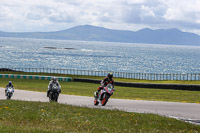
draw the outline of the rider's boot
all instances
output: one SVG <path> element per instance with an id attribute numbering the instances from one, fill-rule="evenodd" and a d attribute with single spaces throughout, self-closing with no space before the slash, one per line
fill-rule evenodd
<path id="1" fill-rule="evenodd" d="M 99 89 L 95 92 L 94 93 L 94 97 L 97 97 L 98 96 L 101 89 L 102 89 L 101 86 L 97 88 Z"/>
<path id="2" fill-rule="evenodd" d="M 94 92 L 94 97 L 97 97 L 99 93 L 99 89 L 98 91 Z"/>
<path id="3" fill-rule="evenodd" d="M 94 97 L 97 97 L 98 93 L 97 91 L 95 92 L 94 93 Z"/>

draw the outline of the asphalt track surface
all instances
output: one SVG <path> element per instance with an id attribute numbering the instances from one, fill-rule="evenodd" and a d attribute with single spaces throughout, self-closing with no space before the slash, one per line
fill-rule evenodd
<path id="1" fill-rule="evenodd" d="M 164 116 L 171 117 L 182 120 L 197 124 L 200 124 L 200 104 L 192 103 L 188 103 L 168 102 L 154 101 L 136 100 L 116 99 L 109 99 L 108 103 L 104 106 L 99 105 L 94 107 L 93 102 L 94 98 L 92 97 L 82 96 L 66 95 L 60 94 L 58 99 L 58 103 L 87 107 L 91 108 L 108 109 L 116 109 L 129 112 L 145 113 L 149 113 L 156 114 Z M 49 100 L 45 92 L 36 92 L 32 91 L 18 90 L 16 88 L 12 98 L 11 99 L 15 100 L 32 101 L 49 102 Z M 4 88 L 0 88 L 0 100 L 2 99 L 6 99 L 5 94 Z"/>

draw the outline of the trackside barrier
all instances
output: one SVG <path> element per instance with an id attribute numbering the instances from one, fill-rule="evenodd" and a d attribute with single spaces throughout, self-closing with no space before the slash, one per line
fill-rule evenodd
<path id="1" fill-rule="evenodd" d="M 22 75 L 8 74 L 0 74 L 0 78 L 8 78 L 23 79 L 31 79 L 46 80 L 51 80 L 52 77 L 55 77 L 53 76 L 46 76 L 32 75 Z M 56 77 L 59 81 L 63 81 L 68 82 L 72 81 L 72 78 L 68 77 Z"/>
<path id="2" fill-rule="evenodd" d="M 128 87 L 145 88 L 161 89 L 166 89 L 181 90 L 197 91 L 200 91 L 200 85 L 196 84 L 197 85 L 193 84 L 166 84 L 150 83 L 136 83 L 120 82 L 115 82 L 116 87 L 117 86 Z M 95 83 L 100 84 L 101 80 L 88 79 L 74 78 L 73 81 L 76 82 L 82 82 Z"/>
<path id="3" fill-rule="evenodd" d="M 63 69 L 45 68 L 1 68 L 0 66 L 0 71 L 10 71 L 17 72 L 15 71 L 22 72 L 27 72 L 32 73 L 30 72 L 39 73 L 51 73 L 62 74 L 75 75 L 94 76 L 106 76 L 108 72 L 112 72 L 114 77 L 120 78 L 124 78 L 140 80 L 161 80 L 159 81 L 167 80 L 186 81 L 200 81 L 200 73 L 137 73 L 123 72 L 105 71 L 87 70 L 68 69 Z"/>

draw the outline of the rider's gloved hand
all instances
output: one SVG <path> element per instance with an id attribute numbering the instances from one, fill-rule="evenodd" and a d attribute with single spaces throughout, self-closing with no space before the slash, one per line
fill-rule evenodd
<path id="1" fill-rule="evenodd" d="M 101 82 L 101 86 L 104 86 L 103 79 Z"/>

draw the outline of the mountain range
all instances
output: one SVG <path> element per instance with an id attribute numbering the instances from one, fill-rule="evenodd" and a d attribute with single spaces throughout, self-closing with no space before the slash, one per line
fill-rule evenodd
<path id="1" fill-rule="evenodd" d="M 60 31 L 50 32 L 6 32 L 0 31 L 0 37 L 7 37 L 28 38 L 49 39 L 69 40 L 73 40 L 92 41 L 115 42 L 137 43 L 159 44 L 165 44 L 184 45 L 193 45 L 200 46 L 200 36 L 196 34 L 187 32 L 183 32 L 178 29 L 162 29 L 154 30 L 147 28 L 137 31 L 119 30 L 107 29 L 102 27 L 98 27 L 89 25 L 81 25 L 83 26 L 78 26 L 68 29 Z"/>

